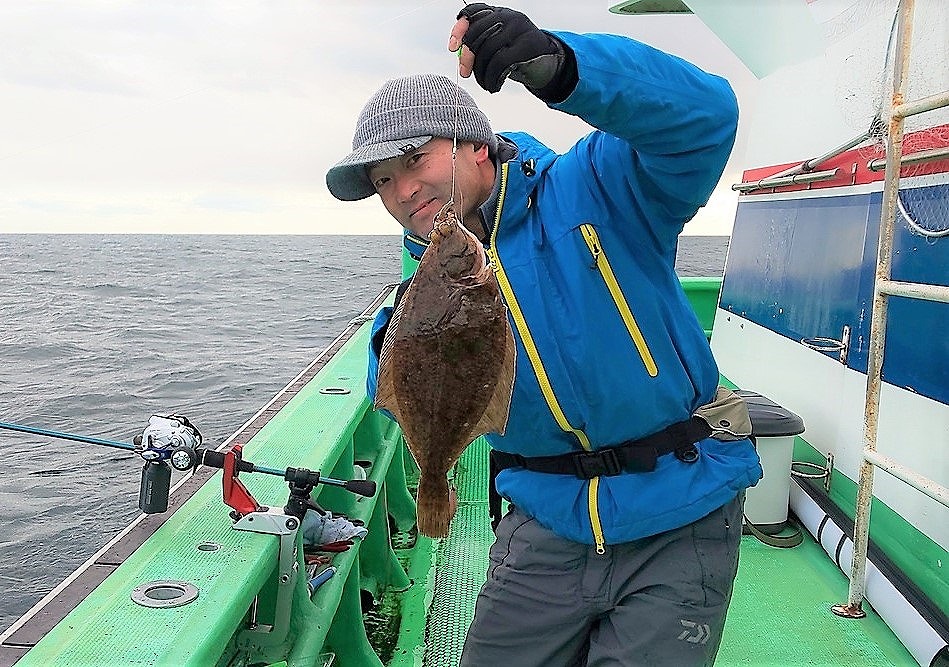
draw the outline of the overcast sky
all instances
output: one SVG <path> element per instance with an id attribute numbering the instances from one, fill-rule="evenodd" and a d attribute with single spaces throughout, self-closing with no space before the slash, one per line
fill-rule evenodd
<path id="1" fill-rule="evenodd" d="M 360 203 L 339 203 L 325 190 L 325 171 L 349 151 L 356 117 L 367 97 L 386 79 L 418 71 L 454 75 L 455 59 L 446 49 L 449 30 L 462 3 L 458 0 L 323 0 L 267 2 L 241 1 L 43 2 L 0 3 L 0 232 L 72 232 L 397 234 L 400 230 L 375 197 Z M 543 28 L 626 34 L 681 56 L 729 79 L 739 96 L 743 114 L 738 144 L 714 199 L 685 230 L 692 234 L 730 234 L 736 197 L 727 187 L 740 179 L 744 136 L 754 104 L 755 78 L 694 16 L 626 17 L 609 13 L 610 0 L 511 0 Z M 549 109 L 511 81 L 495 96 L 480 90 L 472 78 L 461 82 L 487 113 L 495 130 L 527 130 L 561 152 L 590 129 L 579 120 Z"/>

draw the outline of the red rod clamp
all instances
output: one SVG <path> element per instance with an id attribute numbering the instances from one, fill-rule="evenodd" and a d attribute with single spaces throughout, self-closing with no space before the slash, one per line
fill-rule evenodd
<path id="1" fill-rule="evenodd" d="M 224 454 L 223 479 L 223 499 L 226 504 L 231 507 L 242 516 L 257 511 L 262 508 L 238 478 L 238 463 L 241 459 L 241 453 L 242 445 L 236 444 Z"/>

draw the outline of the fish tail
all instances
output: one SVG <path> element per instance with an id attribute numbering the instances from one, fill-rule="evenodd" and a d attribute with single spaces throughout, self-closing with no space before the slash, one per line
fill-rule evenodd
<path id="1" fill-rule="evenodd" d="M 448 536 L 450 524 L 453 514 L 447 480 L 444 480 L 442 484 L 434 483 L 426 483 L 423 477 L 418 487 L 417 508 L 417 523 L 419 532 L 429 537 L 442 538 Z"/>

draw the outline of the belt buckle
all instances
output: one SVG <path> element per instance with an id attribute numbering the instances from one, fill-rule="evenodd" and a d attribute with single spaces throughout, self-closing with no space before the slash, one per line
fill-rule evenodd
<path id="1" fill-rule="evenodd" d="M 591 452 L 583 452 L 575 454 L 573 460 L 577 477 L 583 479 L 591 479 L 598 476 L 614 476 L 620 474 L 623 469 L 614 449 L 604 449 Z"/>

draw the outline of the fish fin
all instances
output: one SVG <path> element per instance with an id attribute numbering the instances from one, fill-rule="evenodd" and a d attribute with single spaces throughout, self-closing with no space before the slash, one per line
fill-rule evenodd
<path id="1" fill-rule="evenodd" d="M 398 422 L 400 418 L 397 407 L 397 402 L 395 397 L 394 384 L 392 380 L 391 375 L 384 366 L 380 365 L 375 397 L 374 404 L 374 408 L 387 410 Z"/>
<path id="2" fill-rule="evenodd" d="M 447 537 L 453 515 L 447 479 L 442 475 L 440 480 L 430 479 L 423 476 L 419 481 L 417 500 L 417 524 L 419 532 L 427 536 L 437 538 Z"/>
<path id="3" fill-rule="evenodd" d="M 508 419 L 513 390 L 515 375 L 516 353 L 516 344 L 509 324 L 506 329 L 504 356 L 501 374 L 496 384 L 495 390 L 483 415 L 470 434 L 469 442 L 482 434 L 489 433 L 504 434 Z"/>
<path id="4" fill-rule="evenodd" d="M 392 356 L 392 348 L 408 295 L 406 294 L 398 303 L 389 322 L 384 338 L 379 358 L 376 394 L 374 402 L 374 407 L 388 410 L 399 421 L 398 404 L 396 397 L 394 378 L 391 370 Z"/>

